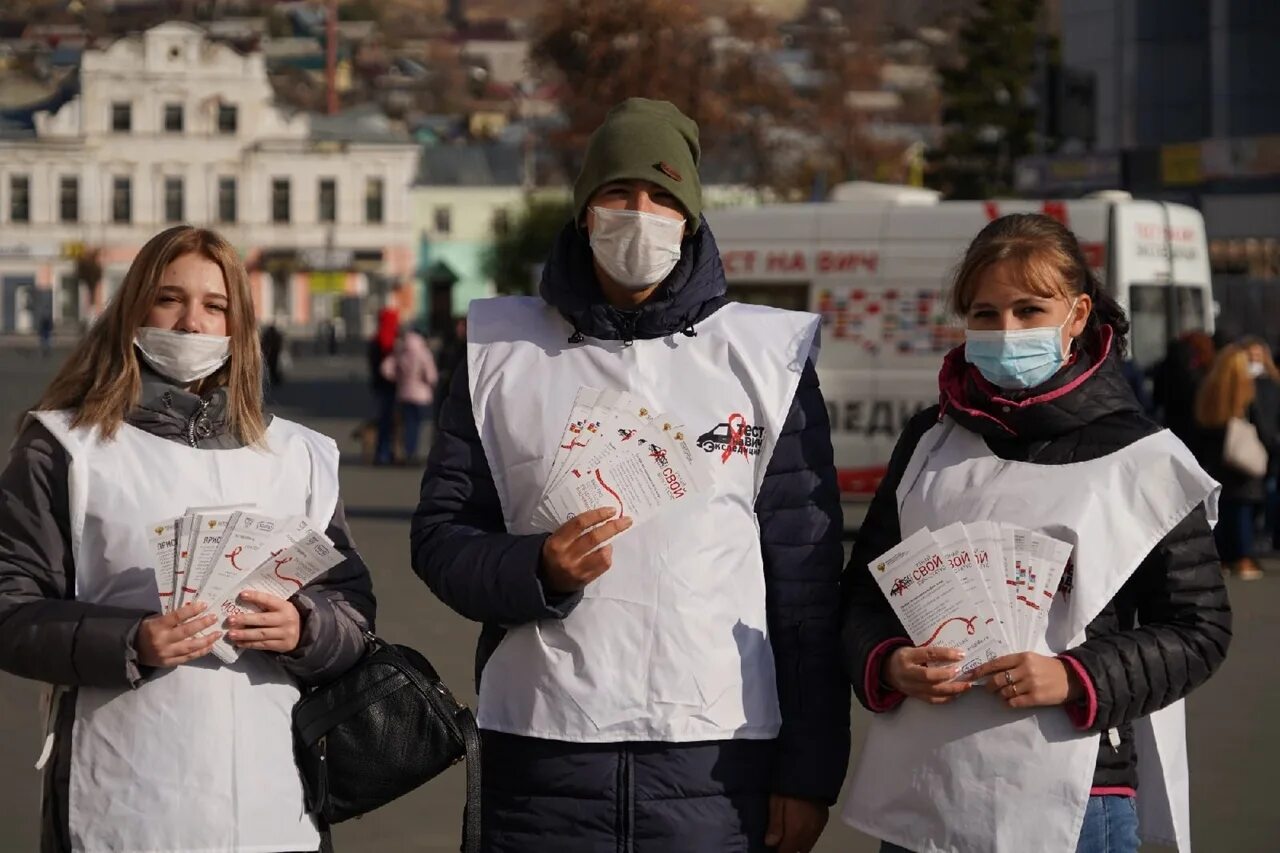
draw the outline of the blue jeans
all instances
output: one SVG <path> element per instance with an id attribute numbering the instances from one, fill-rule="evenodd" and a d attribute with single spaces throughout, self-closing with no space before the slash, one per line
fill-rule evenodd
<path id="1" fill-rule="evenodd" d="M 403 449 L 406 462 L 412 462 L 416 459 L 422 424 L 430 415 L 430 406 L 404 402 L 400 402 L 400 407 Z"/>
<path id="2" fill-rule="evenodd" d="M 379 389 L 375 392 L 377 409 L 377 440 L 374 459 L 376 464 L 390 464 L 394 459 L 395 421 L 396 403 L 394 386 L 388 389 Z"/>
<path id="3" fill-rule="evenodd" d="M 1219 522 L 1214 532 L 1220 559 L 1225 563 L 1232 563 L 1244 558 L 1252 558 L 1254 554 L 1254 533 L 1256 522 L 1257 505 L 1253 502 L 1225 499 L 1221 499 L 1219 507 Z"/>
<path id="4" fill-rule="evenodd" d="M 1267 503 L 1265 513 L 1265 525 L 1264 529 L 1270 533 L 1271 539 L 1270 547 L 1273 551 L 1280 552 L 1280 478 L 1272 477 L 1267 481 Z"/>
<path id="5" fill-rule="evenodd" d="M 1139 845 L 1136 803 L 1132 797 L 1116 796 L 1090 796 L 1076 853 L 1138 853 Z M 883 842 L 879 853 L 912 853 L 906 849 L 888 842 Z"/>

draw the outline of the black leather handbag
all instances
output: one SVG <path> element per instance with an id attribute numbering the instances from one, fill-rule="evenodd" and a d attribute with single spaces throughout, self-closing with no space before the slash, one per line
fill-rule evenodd
<path id="1" fill-rule="evenodd" d="M 308 810 L 328 825 L 359 817 L 419 787 L 459 761 L 466 761 L 467 800 L 463 823 L 463 852 L 478 853 L 480 838 L 480 744 L 474 716 L 468 708 L 456 700 L 423 655 L 405 646 L 388 644 L 369 633 L 367 654 L 349 671 L 331 683 L 310 690 L 296 704 L 293 711 L 295 751 L 304 784 Z"/>

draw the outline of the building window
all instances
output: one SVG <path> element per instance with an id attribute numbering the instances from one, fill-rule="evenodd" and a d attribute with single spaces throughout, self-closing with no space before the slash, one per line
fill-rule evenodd
<path id="1" fill-rule="evenodd" d="M 79 181 L 77 176 L 62 176 L 60 180 L 59 197 L 60 221 L 64 223 L 74 223 L 79 221 Z"/>
<path id="2" fill-rule="evenodd" d="M 132 222 L 131 197 L 131 179 L 127 177 L 113 177 L 112 192 L 112 222 L 119 224 L 128 224 Z"/>
<path id="3" fill-rule="evenodd" d="M 272 182 L 272 221 L 276 223 L 290 223 L 290 181 L 286 178 L 274 178 Z"/>
<path id="4" fill-rule="evenodd" d="M 510 231 L 510 211 L 506 208 L 499 208 L 494 211 L 492 222 L 492 229 L 495 236 L 501 238 L 507 236 Z"/>
<path id="5" fill-rule="evenodd" d="M 437 206 L 434 210 L 434 217 L 435 229 L 438 234 L 447 235 L 451 233 L 451 208 L 448 206 Z"/>
<path id="6" fill-rule="evenodd" d="M 124 133 L 130 132 L 132 128 L 132 113 L 131 104 L 127 102 L 114 102 L 111 107 L 111 128 L 113 132 Z"/>
<path id="7" fill-rule="evenodd" d="M 168 133 L 182 133 L 184 129 L 184 113 L 182 104 L 171 103 L 164 106 L 164 130 Z"/>
<path id="8" fill-rule="evenodd" d="M 218 221 L 222 223 L 235 223 L 237 219 L 237 183 L 235 177 L 219 177 L 218 182 Z"/>
<path id="9" fill-rule="evenodd" d="M 236 105 L 220 104 L 218 107 L 217 122 L 218 132 L 225 135 L 232 135 L 237 132 L 238 122 L 238 111 Z"/>
<path id="10" fill-rule="evenodd" d="M 366 183 L 365 212 L 366 222 L 370 224 L 382 224 L 384 217 L 384 182 L 382 178 L 367 178 Z"/>
<path id="11" fill-rule="evenodd" d="M 337 205 L 337 193 L 336 180 L 332 178 L 322 178 L 319 182 L 319 201 L 318 220 L 323 223 L 335 223 L 337 219 L 336 211 Z"/>
<path id="12" fill-rule="evenodd" d="M 30 177 L 25 175 L 11 175 L 10 180 L 10 222 L 15 223 L 30 223 Z"/>
<path id="13" fill-rule="evenodd" d="M 182 177 L 167 176 L 164 180 L 164 206 L 165 222 L 170 223 L 179 223 L 184 221 L 185 217 L 184 208 L 184 186 Z"/>

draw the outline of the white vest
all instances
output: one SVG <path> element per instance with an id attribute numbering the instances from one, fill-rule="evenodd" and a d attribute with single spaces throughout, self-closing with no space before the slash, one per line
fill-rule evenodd
<path id="1" fill-rule="evenodd" d="M 874 715 L 844 809 L 844 821 L 864 832 L 920 853 L 993 853 L 1033 851 L 1075 853 L 1099 750 L 1099 736 L 1076 730 L 1061 707 L 1013 711 L 983 690 L 975 690 L 941 707 L 910 699 L 892 712 Z M 923 436 L 905 472 L 897 493 L 902 535 L 978 519 L 1005 522 L 1038 530 L 1075 545 L 1072 591 L 1060 594 L 1050 610 L 1046 642 L 1031 651 L 1055 655 L 1084 641 L 1086 628 L 1169 531 L 1203 501 L 1215 521 L 1218 485 L 1201 469 L 1184 445 L 1165 430 L 1105 457 L 1071 464 L 1043 465 L 996 458 L 981 437 L 947 418 Z M 1134 723 L 1139 776 L 1138 806 L 1142 838 L 1190 851 L 1190 830 L 1183 702 L 1178 702 Z"/>
<path id="2" fill-rule="evenodd" d="M 514 534 L 538 533 L 530 521 L 550 471 L 553 456 L 579 386 L 626 391 L 682 420 L 695 454 L 706 453 L 705 468 L 714 484 L 709 502 L 692 512 L 666 514 L 615 540 L 611 569 L 586 588 L 583 599 L 569 616 L 512 627 L 485 667 L 478 701 L 481 728 L 528 736 L 579 742 L 661 741 L 676 742 L 735 738 L 764 739 L 775 737 L 780 725 L 773 657 L 766 618 L 763 561 L 754 506 L 764 475 L 814 343 L 818 319 L 812 315 L 730 303 L 698 325 L 696 338 L 675 335 L 631 344 L 591 339 L 578 346 L 566 343 L 574 331 L 555 310 L 536 298 L 502 298 L 471 303 L 468 350 L 471 397 L 476 424 L 501 502 L 507 530 Z M 722 455 L 711 436 L 731 418 L 763 430 L 763 440 L 747 454 Z"/>
<path id="3" fill-rule="evenodd" d="M 159 669 L 135 691 L 82 687 L 77 689 L 68 798 L 71 842 L 76 851 L 294 851 L 318 849 L 320 836 L 305 810 L 301 782 L 292 753 L 291 712 L 300 690 L 271 654 L 248 651 L 233 665 L 224 665 L 211 656 L 170 669 Z M 184 513 L 186 507 L 251 503 L 261 512 L 277 516 L 306 515 L 320 530 L 328 526 L 338 499 L 338 453 L 333 440 L 276 417 L 267 430 L 270 452 L 255 447 L 201 451 L 122 424 L 114 440 L 102 441 L 95 430 L 70 427 L 66 412 L 42 412 L 35 415 L 65 447 L 71 459 L 68 486 L 77 600 L 130 608 L 160 610 L 145 524 Z"/>

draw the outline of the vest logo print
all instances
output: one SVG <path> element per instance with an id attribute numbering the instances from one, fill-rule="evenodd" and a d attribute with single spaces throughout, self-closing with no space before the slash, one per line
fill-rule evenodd
<path id="1" fill-rule="evenodd" d="M 700 436 L 696 442 L 698 447 L 708 453 L 720 452 L 722 464 L 727 464 L 730 459 L 738 455 L 746 460 L 759 455 L 763 447 L 765 436 L 765 426 L 751 426 L 741 413 L 732 413 L 726 420 Z"/>

